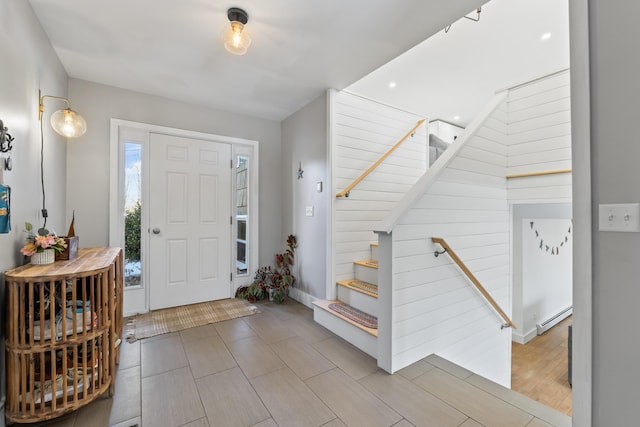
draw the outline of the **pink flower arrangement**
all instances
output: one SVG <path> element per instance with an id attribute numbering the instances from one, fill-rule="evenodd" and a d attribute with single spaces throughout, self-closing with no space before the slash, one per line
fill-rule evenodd
<path id="1" fill-rule="evenodd" d="M 26 232 L 28 233 L 27 242 L 20 251 L 24 256 L 30 256 L 36 253 L 40 253 L 47 249 L 52 249 L 58 252 L 62 252 L 67 246 L 67 245 L 64 239 L 51 233 L 46 229 L 42 228 L 38 230 L 38 234 L 36 235 L 32 233 L 33 226 L 26 221 L 25 226 Z"/>

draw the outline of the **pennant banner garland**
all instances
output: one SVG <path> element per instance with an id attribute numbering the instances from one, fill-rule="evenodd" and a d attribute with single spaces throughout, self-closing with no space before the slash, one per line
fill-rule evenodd
<path id="1" fill-rule="evenodd" d="M 541 236 L 539 231 L 535 227 L 535 222 L 530 220 L 530 229 L 534 232 L 536 237 L 539 242 L 538 247 L 541 251 L 544 251 L 553 255 L 559 255 L 560 250 L 564 245 L 568 243 L 571 233 L 572 225 L 569 226 L 566 233 L 562 239 L 554 240 L 549 239 L 545 239 Z M 560 242 L 557 244 L 552 244 L 555 242 Z"/>

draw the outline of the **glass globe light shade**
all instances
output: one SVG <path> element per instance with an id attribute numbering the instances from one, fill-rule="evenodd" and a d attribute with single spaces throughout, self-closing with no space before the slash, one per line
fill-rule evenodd
<path id="1" fill-rule="evenodd" d="M 50 121 L 53 129 L 59 134 L 68 138 L 72 138 L 82 136 L 86 131 L 87 127 L 85 119 L 74 111 L 68 108 L 67 109 L 59 110 L 52 114 Z"/>
<path id="2" fill-rule="evenodd" d="M 251 43 L 251 38 L 245 29 L 244 31 L 244 25 L 238 21 L 231 21 L 229 28 L 225 31 L 224 38 L 224 45 L 227 51 L 236 55 L 244 55 L 247 51 Z"/>

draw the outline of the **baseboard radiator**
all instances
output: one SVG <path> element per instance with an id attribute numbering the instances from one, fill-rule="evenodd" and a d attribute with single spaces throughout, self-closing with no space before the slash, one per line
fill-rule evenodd
<path id="1" fill-rule="evenodd" d="M 572 314 L 572 306 L 570 306 L 551 317 L 547 320 L 539 324 L 536 323 L 537 335 L 541 335 L 548 330 Z"/>

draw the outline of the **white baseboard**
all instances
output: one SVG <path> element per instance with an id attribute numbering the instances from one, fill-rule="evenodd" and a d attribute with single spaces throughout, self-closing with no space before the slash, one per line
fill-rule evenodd
<path id="1" fill-rule="evenodd" d="M 538 329 L 534 328 L 530 330 L 525 334 L 522 334 L 515 331 L 516 330 L 512 331 L 512 341 L 513 341 L 520 344 L 525 344 L 535 337 L 536 335 L 537 337 L 537 330 Z"/>
<path id="2" fill-rule="evenodd" d="M 317 298 L 311 295 L 296 288 L 289 288 L 289 297 L 312 309 L 313 309 L 313 304 L 312 306 L 313 301 L 317 300 Z"/>

